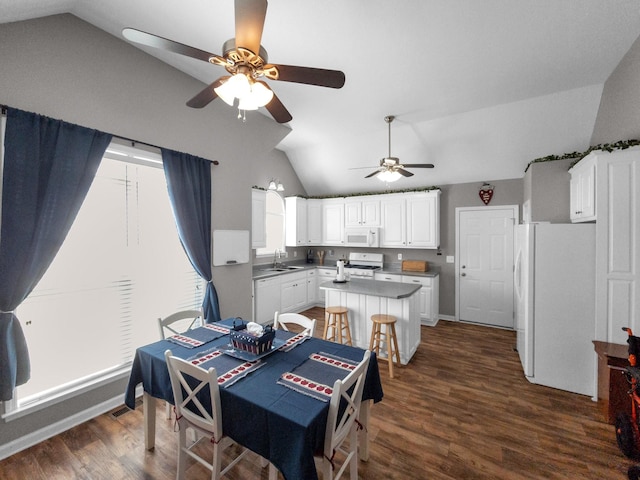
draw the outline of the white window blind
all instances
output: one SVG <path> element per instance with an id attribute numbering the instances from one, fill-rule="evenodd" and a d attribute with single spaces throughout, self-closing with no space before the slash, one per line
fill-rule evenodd
<path id="1" fill-rule="evenodd" d="M 32 364 L 31 380 L 17 389 L 18 404 L 22 406 L 101 373 L 126 364 L 132 360 L 136 347 L 159 340 L 157 319 L 179 310 L 200 308 L 203 296 L 203 282 L 193 269 L 180 243 L 170 206 L 163 169 L 151 166 L 104 158 L 84 203 L 60 251 L 38 285 L 16 312 L 24 329 Z"/>

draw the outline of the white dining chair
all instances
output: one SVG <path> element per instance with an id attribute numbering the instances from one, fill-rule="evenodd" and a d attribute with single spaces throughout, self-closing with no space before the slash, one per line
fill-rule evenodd
<path id="1" fill-rule="evenodd" d="M 177 480 L 184 479 L 187 462 L 187 456 L 193 458 L 212 472 L 211 480 L 217 480 L 246 455 L 250 450 L 243 448 L 241 453 L 222 469 L 222 453 L 230 446 L 236 444 L 231 438 L 224 435 L 222 424 L 222 413 L 220 403 L 220 395 L 215 368 L 203 369 L 173 355 L 168 349 L 165 353 L 166 362 L 169 372 L 174 398 L 178 428 L 178 443 Z M 206 438 L 213 446 L 213 456 L 211 462 L 194 452 L 192 448 Z M 189 427 L 197 432 L 200 440 L 194 444 L 187 445 L 186 431 Z M 198 392 L 209 390 L 210 404 L 204 405 L 198 397 Z"/>
<path id="2" fill-rule="evenodd" d="M 204 321 L 202 313 L 200 310 L 183 310 L 185 311 L 180 311 L 163 318 L 158 318 L 159 329 L 161 338 L 164 339 L 170 336 L 183 333 L 189 330 L 202 325 Z"/>
<path id="3" fill-rule="evenodd" d="M 315 319 L 311 319 L 303 315 L 296 313 L 286 313 L 280 314 L 276 310 L 274 317 L 274 329 L 279 329 L 287 331 L 290 331 L 288 325 L 296 325 L 302 328 L 302 333 L 305 333 L 311 337 L 314 336 L 316 324 L 317 323 Z"/>
<path id="4" fill-rule="evenodd" d="M 160 333 L 161 339 L 165 339 L 169 336 L 180 334 L 202 325 L 204 321 L 202 312 L 199 310 L 184 310 L 182 311 L 176 312 L 166 317 L 157 319 Z M 166 418 L 171 420 L 171 405 L 166 402 Z"/>
<path id="5" fill-rule="evenodd" d="M 354 370 L 345 378 L 334 383 L 326 425 L 323 451 L 317 457 L 321 463 L 322 475 L 322 480 L 339 480 L 348 467 L 350 472 L 349 480 L 358 480 L 358 432 L 359 424 L 357 420 L 359 416 L 365 378 L 370 358 L 370 351 L 366 350 L 362 360 Z M 269 464 L 269 480 L 276 480 L 278 476 L 277 470 L 273 464 Z M 336 452 L 346 457 L 336 473 L 335 456 Z"/>

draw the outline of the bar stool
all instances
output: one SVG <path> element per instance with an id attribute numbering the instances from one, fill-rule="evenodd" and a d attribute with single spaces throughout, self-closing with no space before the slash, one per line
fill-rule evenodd
<path id="1" fill-rule="evenodd" d="M 324 332 L 322 337 L 326 340 L 330 340 L 341 344 L 352 345 L 352 341 L 348 319 L 348 308 L 341 306 L 332 306 L 326 308 Z M 327 336 L 329 328 L 331 328 L 331 336 Z M 346 342 L 343 342 L 343 331 L 346 340 Z"/>
<path id="2" fill-rule="evenodd" d="M 374 314 L 371 318 L 373 325 L 369 348 L 370 351 L 374 351 L 374 346 L 377 357 L 388 361 L 389 365 L 389 372 L 390 378 L 394 378 L 393 372 L 394 364 L 394 355 L 399 367 L 400 363 L 399 351 L 395 327 L 397 320 L 395 316 L 382 314 Z M 379 357 L 379 353 L 382 341 L 382 336 L 386 345 L 387 353 L 387 357 Z M 385 331 L 381 330 L 383 325 L 385 326 Z"/>

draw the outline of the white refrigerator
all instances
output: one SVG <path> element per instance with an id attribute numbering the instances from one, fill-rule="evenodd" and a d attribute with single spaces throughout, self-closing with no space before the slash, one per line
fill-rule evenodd
<path id="1" fill-rule="evenodd" d="M 517 348 L 526 378 L 533 383 L 594 397 L 595 393 L 595 355 L 592 342 L 595 332 L 595 224 L 530 224 L 517 225 L 514 274 L 517 335 Z"/>

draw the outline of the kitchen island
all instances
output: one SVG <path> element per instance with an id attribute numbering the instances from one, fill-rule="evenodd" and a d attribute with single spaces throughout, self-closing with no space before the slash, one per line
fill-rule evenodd
<path id="1" fill-rule="evenodd" d="M 334 306 L 343 306 L 349 309 L 349 324 L 354 346 L 368 349 L 372 330 L 371 316 L 375 314 L 385 314 L 392 315 L 397 318 L 396 331 L 399 347 L 401 364 L 405 365 L 409 362 L 417 349 L 420 342 L 420 328 L 419 293 L 421 285 L 385 281 L 353 279 L 345 283 L 323 282 L 319 287 L 326 292 L 325 307 Z"/>

